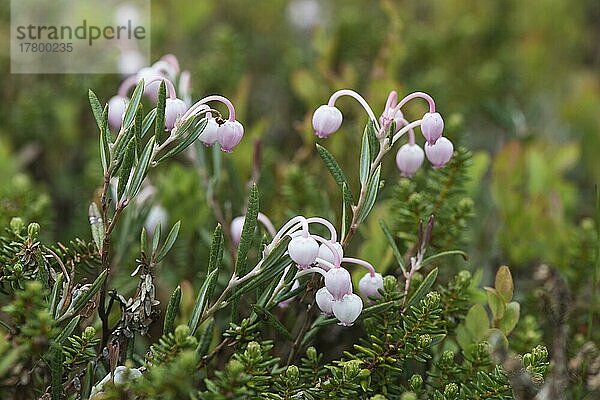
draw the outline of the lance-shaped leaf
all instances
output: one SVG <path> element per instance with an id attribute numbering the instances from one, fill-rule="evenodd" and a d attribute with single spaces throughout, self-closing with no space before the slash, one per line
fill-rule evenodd
<path id="1" fill-rule="evenodd" d="M 155 107 L 144 117 L 144 119 L 142 123 L 142 131 L 141 133 L 143 139 L 147 133 L 154 122 L 157 116 L 157 112 Z"/>
<path id="2" fill-rule="evenodd" d="M 210 317 L 207 321 L 203 326 L 201 331 L 198 337 L 198 344 L 196 350 L 197 355 L 201 357 L 205 356 L 208 352 L 211 342 L 212 342 L 215 324 L 214 318 Z"/>
<path id="3" fill-rule="evenodd" d="M 179 310 L 180 303 L 181 299 L 181 287 L 178 285 L 172 294 L 166 310 L 163 329 L 163 335 L 174 331 L 174 326 L 176 317 Z"/>
<path id="4" fill-rule="evenodd" d="M 320 155 L 335 181 L 342 191 L 344 184 L 346 185 L 350 199 L 350 202 L 353 203 L 353 196 L 349 188 L 350 187 L 344 174 L 341 168 L 336 160 L 332 154 L 326 149 L 322 145 L 317 144 L 316 146 L 318 154 Z"/>
<path id="5" fill-rule="evenodd" d="M 129 142 L 126 149 L 121 164 L 117 192 L 117 198 L 120 202 L 123 198 L 124 193 L 129 181 L 133 167 L 136 145 L 133 137 Z"/>
<path id="6" fill-rule="evenodd" d="M 107 173 L 111 163 L 111 159 L 109 143 L 110 139 L 110 132 L 108 128 L 107 122 L 108 114 L 108 105 L 104 109 L 102 116 L 102 124 L 100 128 L 100 150 L 101 162 L 103 169 L 103 173 L 106 174 Z"/>
<path id="7" fill-rule="evenodd" d="M 162 144 L 166 138 L 165 123 L 166 94 L 166 87 L 164 79 L 160 84 L 158 94 L 158 99 L 156 109 L 156 114 L 155 135 L 157 143 Z"/>
<path id="8" fill-rule="evenodd" d="M 224 248 L 224 240 L 222 228 L 223 227 L 218 223 L 213 234 L 210 250 L 209 257 L 208 272 L 209 274 L 216 271 L 217 275 L 214 281 L 218 280 L 218 272 L 221 266 Z M 207 291 L 206 297 L 210 299 L 212 297 L 215 286 L 216 285 L 212 285 Z"/>
<path id="9" fill-rule="evenodd" d="M 255 304 L 251 306 L 253 310 L 257 315 L 261 319 L 269 325 L 274 328 L 281 334 L 286 338 L 291 341 L 293 341 L 293 337 L 284 325 L 270 312 L 265 308 L 259 306 Z"/>
<path id="10" fill-rule="evenodd" d="M 88 212 L 90 226 L 93 240 L 99 252 L 101 252 L 102 244 L 104 240 L 105 234 L 105 229 L 103 220 L 99 209 L 96 203 L 92 202 L 89 207 Z"/>
<path id="11" fill-rule="evenodd" d="M 97 97 L 94 92 L 90 89 L 89 91 L 88 89 L 88 96 L 89 100 L 92 110 L 94 116 L 99 130 L 102 130 L 103 122 L 103 108 Z"/>
<path id="12" fill-rule="evenodd" d="M 171 249 L 177 239 L 181 223 L 179 220 L 172 228 L 167 236 L 163 245 L 161 249 L 156 257 L 156 262 L 161 262 Z"/>
<path id="13" fill-rule="evenodd" d="M 188 325 L 190 329 L 190 333 L 193 337 L 197 329 L 202 316 L 208 304 L 209 298 L 208 294 L 213 292 L 216 284 L 216 279 L 218 275 L 218 269 L 215 269 L 208 274 L 205 279 L 198 293 L 194 307 Z"/>
<path id="14" fill-rule="evenodd" d="M 377 137 L 378 132 L 374 120 L 370 120 L 367 124 L 365 128 L 365 132 L 367 133 L 367 138 L 369 142 L 370 150 L 370 161 L 372 162 L 376 157 L 377 153 L 375 150 L 379 144 L 379 140 Z"/>
<path id="15" fill-rule="evenodd" d="M 138 155 L 141 150 L 142 129 L 143 119 L 143 108 L 141 103 L 136 113 L 133 126 L 134 137 L 136 145 L 136 160 Z"/>
<path id="16" fill-rule="evenodd" d="M 192 144 L 200 135 L 205 128 L 207 123 L 207 119 L 203 117 L 200 121 L 194 118 L 190 118 L 186 121 L 185 121 L 182 127 L 178 128 L 179 139 L 179 143 L 166 152 L 166 153 L 156 160 L 156 164 L 176 155 L 184 150 Z"/>
<path id="17" fill-rule="evenodd" d="M 147 243 L 147 233 L 145 227 L 142 227 L 142 229 L 140 237 L 140 253 L 146 253 L 148 248 Z"/>
<path id="18" fill-rule="evenodd" d="M 388 242 L 388 243 L 392 250 L 397 262 L 401 269 L 403 273 L 407 273 L 406 272 L 403 259 L 401 254 L 396 244 L 391 232 L 389 228 L 386 224 L 383 219 L 380 219 L 379 222 L 381 228 Z"/>
<path id="19" fill-rule="evenodd" d="M 244 276 L 247 272 L 247 258 L 248 252 L 251 246 L 257 224 L 257 219 L 259 211 L 259 193 L 256 184 L 253 184 L 249 194 L 247 210 L 245 217 L 240 240 L 238 247 L 234 271 L 240 277 Z"/>
<path id="20" fill-rule="evenodd" d="M 81 317 L 78 315 L 74 316 L 71 320 L 65 327 L 56 337 L 54 341 L 61 344 L 71 335 L 79 323 Z"/>
<path id="21" fill-rule="evenodd" d="M 64 278 L 63 273 L 58 273 L 51 293 L 50 300 L 50 309 L 54 318 L 56 318 L 59 312 L 58 307 L 60 300 L 63 282 Z"/>
<path id="22" fill-rule="evenodd" d="M 152 253 L 150 254 L 154 254 L 157 252 L 160 241 L 161 231 L 161 226 L 159 223 L 155 228 L 153 233 L 152 242 Z"/>
<path id="23" fill-rule="evenodd" d="M 352 221 L 352 217 L 353 211 L 352 212 L 353 202 L 352 195 L 349 188 L 345 182 L 342 186 L 342 199 L 343 203 L 342 212 L 342 222 L 341 237 L 344 238 L 350 229 Z"/>
<path id="24" fill-rule="evenodd" d="M 438 274 L 438 270 L 439 269 L 435 268 L 426 276 L 419 286 L 413 293 L 406 304 L 406 309 L 413 305 L 422 299 L 429 291 L 435 282 Z"/>
<path id="25" fill-rule="evenodd" d="M 134 171 L 127 190 L 127 198 L 130 199 L 134 198 L 139 192 L 141 188 L 143 181 L 147 174 L 149 169 L 152 156 L 154 149 L 154 136 L 148 142 L 145 147 L 142 153 L 138 163 Z"/>
<path id="26" fill-rule="evenodd" d="M 137 85 L 133 93 L 125 111 L 123 119 L 123 125 L 122 125 L 124 129 L 129 129 L 134 120 L 136 114 L 139 106 L 144 89 L 144 81 L 142 78 Z"/>
<path id="27" fill-rule="evenodd" d="M 375 171 L 368 184 L 367 188 L 367 192 L 364 203 L 362 207 L 359 212 L 358 219 L 359 223 L 363 222 L 367 217 L 372 209 L 375 203 L 380 184 L 380 179 L 381 165 L 379 165 Z"/>
<path id="28" fill-rule="evenodd" d="M 368 134 L 368 130 L 366 127 L 362 138 L 359 169 L 359 174 L 361 186 L 366 184 L 369 178 L 369 173 L 371 161 L 371 153 L 369 139 Z"/>
<path id="29" fill-rule="evenodd" d="M 468 260 L 468 255 L 464 252 L 460 250 L 451 250 L 447 251 L 444 251 L 431 256 L 424 259 L 422 263 L 423 265 L 432 261 L 438 258 L 439 258 L 451 255 L 460 255 L 465 261 Z"/>
<path id="30" fill-rule="evenodd" d="M 61 345 L 57 343 L 52 343 L 49 350 L 43 357 L 44 361 L 47 365 L 50 372 L 50 388 L 51 398 L 54 400 L 59 400 L 63 399 L 63 388 L 62 381 L 63 371 L 64 353 Z"/>

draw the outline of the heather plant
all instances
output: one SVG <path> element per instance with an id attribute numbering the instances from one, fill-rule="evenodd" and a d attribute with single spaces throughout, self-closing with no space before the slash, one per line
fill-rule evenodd
<path id="1" fill-rule="evenodd" d="M 254 398 L 477 399 L 550 398 L 561 375 L 548 382 L 548 351 L 541 342 L 535 315 L 528 315 L 514 296 L 515 287 L 509 267 L 499 267 L 493 287 L 479 288 L 479 277 L 456 269 L 454 259 L 468 256 L 452 244 L 461 244 L 472 209 L 464 188 L 471 155 L 464 147 L 457 148 L 443 135 L 444 121 L 431 95 L 418 91 L 401 98 L 392 90 L 379 117 L 361 95 L 349 89 L 338 90 L 312 114 L 312 125 L 319 142 L 314 149 L 338 190 L 340 216 L 325 202 L 307 217 L 290 208 L 286 219 L 269 218 L 273 213 L 261 205 L 258 180 L 261 170 L 260 143 L 255 144 L 250 184 L 245 187 L 247 199 L 223 199 L 236 191 L 222 190 L 223 182 L 235 182 L 236 170 L 226 163 L 245 138 L 232 101 L 217 94 L 194 101 L 189 88 L 190 74 L 181 70 L 177 58 L 169 55 L 123 81 L 116 95 L 104 103 L 90 90 L 89 99 L 98 128 L 99 190 L 88 207 L 89 237 L 53 244 L 41 240 L 42 226 L 14 217 L 0 238 L 0 288 L 2 292 L 0 381 L 3 398 L 84 399 L 198 399 Z M 164 164 L 178 162 L 195 171 L 216 224 L 201 257 L 188 264 L 202 275 L 196 286 L 182 279 L 169 296 L 164 296 L 162 277 L 177 246 L 179 232 L 207 219 L 184 218 L 168 226 L 153 179 Z M 356 99 L 368 116 L 353 166 L 358 170 L 357 193 L 333 153 L 325 148 L 326 140 L 340 130 L 344 117 L 336 103 L 342 95 Z M 351 243 L 369 238 L 357 233 L 367 228 L 386 184 L 380 171 L 388 153 L 397 149 L 395 160 L 401 180 L 390 203 L 396 210 L 395 217 L 377 220 L 377 231 L 393 261 L 381 254 L 371 262 L 355 255 Z M 551 301 L 565 284 L 553 269 L 539 271 Z M 416 99 L 425 99 L 429 111 L 413 121 L 402 107 Z M 558 304 L 551 313 L 564 332 L 566 313 Z M 234 217 L 227 205 L 231 200 L 243 205 L 242 215 Z M 580 358 L 593 357 L 597 350 L 589 340 Z M 299 185 L 315 185 L 310 178 L 298 178 Z M 526 325 L 519 336 L 514 333 L 522 319 Z M 228 112 L 224 117 L 217 103 L 224 105 Z M 581 371 L 592 373 L 586 361 Z M 287 196 L 295 195 L 288 182 Z M 422 166 L 426 157 L 432 166 Z"/>

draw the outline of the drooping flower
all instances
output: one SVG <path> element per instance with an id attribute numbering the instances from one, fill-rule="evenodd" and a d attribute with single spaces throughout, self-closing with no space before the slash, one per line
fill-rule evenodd
<path id="1" fill-rule="evenodd" d="M 347 294 L 352 293 L 352 286 L 351 277 L 348 271 L 345 268 L 339 267 L 329 269 L 325 275 L 325 286 L 332 295 L 335 300 L 339 300 L 343 298 L 343 296 Z"/>
<path id="2" fill-rule="evenodd" d="M 430 145 L 435 144 L 437 140 L 441 137 L 444 127 L 444 122 L 440 114 L 436 112 L 433 113 L 429 112 L 424 114 L 421 124 L 421 130 L 425 138 Z"/>
<path id="3" fill-rule="evenodd" d="M 176 98 L 175 99 L 167 98 L 165 104 L 165 127 L 168 131 L 172 130 L 175 125 L 176 120 L 185 114 L 188 108 L 186 104 L 183 100 Z"/>
<path id="4" fill-rule="evenodd" d="M 235 246 L 236 246 L 240 243 L 245 217 L 243 216 L 239 216 L 235 218 L 231 221 L 230 227 L 230 231 L 232 240 Z"/>
<path id="5" fill-rule="evenodd" d="M 373 275 L 367 273 L 360 279 L 359 284 L 359 289 L 361 294 L 366 298 L 380 298 L 381 296 L 379 290 L 383 289 L 383 278 L 380 273 L 376 273 Z"/>
<path id="6" fill-rule="evenodd" d="M 336 318 L 340 321 L 339 324 L 343 326 L 351 326 L 361 314 L 363 307 L 363 303 L 361 299 L 358 295 L 354 294 L 345 294 L 342 299 L 338 301 L 334 301 L 333 306 L 333 312 Z"/>
<path id="7" fill-rule="evenodd" d="M 415 144 L 407 143 L 400 147 L 397 153 L 396 158 L 396 163 L 398 168 L 403 176 L 411 177 L 421 166 L 423 162 L 424 158 L 424 154 L 423 149 L 419 146 Z"/>
<path id="8" fill-rule="evenodd" d="M 207 124 L 202 132 L 199 137 L 200 141 L 207 146 L 212 146 L 217 140 L 218 135 L 217 134 L 219 126 L 215 119 L 211 117 L 207 117 Z"/>
<path id="9" fill-rule="evenodd" d="M 312 119 L 312 124 L 316 135 L 320 138 L 325 138 L 338 130 L 341 125 L 343 118 L 341 111 L 334 106 L 324 105 L 320 105 L 314 113 Z"/>
<path id="10" fill-rule="evenodd" d="M 130 99 L 124 96 L 116 95 L 111 98 L 108 103 L 108 122 L 110 127 L 114 130 L 119 130 L 121 127 L 123 121 L 123 117 Z"/>
<path id="11" fill-rule="evenodd" d="M 241 123 L 235 120 L 228 120 L 218 127 L 217 132 L 217 140 L 222 150 L 226 152 L 231 152 L 240 142 L 242 138 L 244 133 L 244 129 Z"/>
<path id="12" fill-rule="evenodd" d="M 322 259 L 330 263 L 335 265 L 335 260 L 336 262 L 335 256 L 331 249 L 326 244 L 322 243 L 319 248 L 318 254 L 318 258 Z M 342 247 L 339 242 L 334 242 L 331 246 L 335 247 L 339 256 L 338 260 L 342 260 L 344 252 Z M 324 263 L 317 263 L 320 267 L 327 271 L 330 267 Z"/>
<path id="13" fill-rule="evenodd" d="M 431 145 L 428 143 L 425 144 L 425 152 L 428 159 L 430 161 L 434 168 L 440 168 L 444 166 L 451 158 L 453 154 L 454 149 L 453 145 L 450 140 L 445 137 L 440 137 L 435 144 Z"/>
<path id="14" fill-rule="evenodd" d="M 324 286 L 316 292 L 315 297 L 317 305 L 324 315 L 330 316 L 333 315 L 333 309 L 334 299 L 331 293 Z"/>
<path id="15" fill-rule="evenodd" d="M 310 237 L 296 236 L 288 243 L 288 252 L 292 260 L 301 268 L 306 268 L 315 262 L 319 250 L 319 246 L 316 240 Z"/>

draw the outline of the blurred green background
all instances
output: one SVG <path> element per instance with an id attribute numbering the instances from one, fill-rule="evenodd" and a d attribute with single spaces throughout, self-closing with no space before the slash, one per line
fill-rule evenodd
<path id="1" fill-rule="evenodd" d="M 600 3 L 596 0 L 330 0 L 251 0 L 152 0 L 152 61 L 169 52 L 178 55 L 182 68 L 191 70 L 194 100 L 216 92 L 232 98 L 247 132 L 243 142 L 226 160 L 230 174 L 220 198 L 229 219 L 242 213 L 255 140 L 262 141 L 261 209 L 279 225 L 291 214 L 321 212 L 340 202 L 334 187 L 316 153 L 310 123 L 311 112 L 336 89 L 351 88 L 361 92 L 380 113 L 391 88 L 403 95 L 418 89 L 432 94 L 445 118 L 449 138 L 474 151 L 468 194 L 473 198 L 475 218 L 471 221 L 467 241 L 475 268 L 508 263 L 517 274 L 538 262 L 549 262 L 568 271 L 570 250 L 593 228 L 594 186 L 600 176 Z M 0 227 L 16 215 L 41 222 L 47 239 L 66 241 L 76 236 L 90 239 L 86 211 L 101 182 L 96 130 L 87 100 L 87 89 L 92 88 L 103 102 L 115 93 L 121 79 L 119 75 L 11 75 L 8 43 L 9 5 L 7 0 L 0 5 L 0 69 Z M 154 200 L 167 210 L 170 223 L 184 219 L 182 241 L 190 246 L 186 255 L 172 261 L 192 276 L 206 251 L 207 232 L 211 232 L 215 223 L 197 174 L 183 162 L 162 167 L 151 177 L 158 193 Z M 347 171 L 357 171 L 358 147 L 366 117 L 356 105 L 344 100 L 339 103 L 348 123 L 326 143 Z M 393 188 L 400 178 L 391 156 L 384 164 L 387 187 Z M 423 103 L 408 109 L 409 117 L 416 118 L 425 111 Z M 360 251 L 368 253 L 369 227 L 362 231 L 364 245 Z M 377 212 L 395 213 L 384 200 Z M 383 198 L 394 192 L 385 190 Z"/>

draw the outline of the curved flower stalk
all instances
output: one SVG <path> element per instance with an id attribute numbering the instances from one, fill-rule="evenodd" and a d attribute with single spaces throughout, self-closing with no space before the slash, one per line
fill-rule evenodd
<path id="1" fill-rule="evenodd" d="M 436 110 L 435 102 L 431 96 L 422 92 L 414 92 L 399 100 L 397 92 L 391 91 L 388 96 L 384 110 L 378 119 L 366 100 L 353 90 L 344 89 L 333 92 L 326 105 L 319 106 L 313 115 L 312 122 L 316 137 L 326 138 L 337 131 L 343 122 L 343 114 L 334 104 L 341 96 L 349 96 L 356 100 L 367 113 L 369 120 L 362 145 L 360 167 L 360 192 L 357 202 L 351 207 L 352 219 L 342 241 L 342 246 L 347 244 L 372 207 L 378 190 L 381 160 L 403 136 L 408 133 L 408 143 L 400 147 L 396 156 L 396 163 L 401 174 L 408 177 L 412 176 L 421 166 L 425 157 L 430 161 L 434 168 L 441 168 L 450 160 L 454 149 L 452 143 L 443 136 L 444 122 L 441 116 Z M 401 108 L 413 99 L 425 99 L 430 109 L 420 119 L 410 122 L 406 120 Z M 414 130 L 419 126 L 425 140 L 425 151 L 417 145 Z M 370 140 L 376 140 L 379 146 L 378 150 L 371 148 Z"/>

